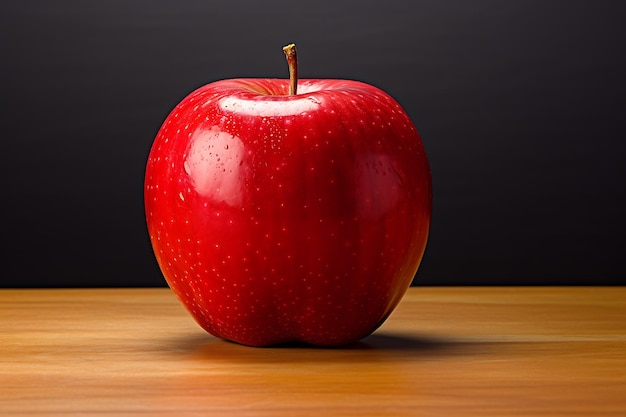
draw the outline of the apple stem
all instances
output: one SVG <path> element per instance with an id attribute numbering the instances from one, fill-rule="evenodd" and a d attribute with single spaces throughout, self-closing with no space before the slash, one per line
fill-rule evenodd
<path id="1" fill-rule="evenodd" d="M 289 95 L 297 95 L 298 69 L 296 50 L 295 44 L 291 43 L 291 44 L 284 46 L 283 50 L 286 56 L 287 61 L 289 69 L 290 80 L 289 89 Z"/>

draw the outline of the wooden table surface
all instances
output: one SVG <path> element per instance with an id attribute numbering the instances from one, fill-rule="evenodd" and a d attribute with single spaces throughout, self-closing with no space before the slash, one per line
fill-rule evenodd
<path id="1" fill-rule="evenodd" d="M 223 341 L 204 333 L 183 309 L 169 289 L 112 289 L 0 290 L 0 416 L 48 415 L 237 416 L 570 416 L 626 416 L 626 287 L 425 287 L 411 288 L 398 308 L 377 332 L 355 345 L 337 350 L 306 347 L 250 348 Z"/>

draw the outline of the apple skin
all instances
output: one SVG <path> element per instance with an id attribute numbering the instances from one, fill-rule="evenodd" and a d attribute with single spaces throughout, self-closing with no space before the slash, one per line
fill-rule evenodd
<path id="1" fill-rule="evenodd" d="M 408 115 L 394 99 L 374 86 L 351 80 L 299 80 L 297 95 L 287 95 L 288 79 L 236 79 L 213 82 L 198 89 L 183 99 L 166 118 L 153 143 L 146 167 L 144 196 L 148 231 L 157 261 L 169 286 L 201 327 L 214 336 L 245 345 L 262 346 L 299 342 L 321 346 L 342 346 L 371 334 L 389 316 L 407 290 L 419 266 L 426 247 L 432 208 L 432 185 L 427 157 L 418 133 Z"/>

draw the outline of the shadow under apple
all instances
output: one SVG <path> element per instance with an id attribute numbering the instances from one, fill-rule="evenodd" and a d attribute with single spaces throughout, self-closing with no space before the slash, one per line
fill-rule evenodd
<path id="1" fill-rule="evenodd" d="M 408 360 L 426 360 L 444 356 L 473 356 L 486 354 L 502 348 L 502 342 L 460 339 L 461 338 L 422 335 L 418 337 L 380 331 L 373 334 L 357 342 L 341 347 L 319 347 L 301 343 L 290 343 L 267 347 L 250 347 L 227 341 L 202 333 L 164 342 L 162 347 L 171 354 L 181 355 L 196 360 L 209 360 L 226 361 L 238 363 L 341 362 L 363 362 L 395 360 L 400 356 Z"/>

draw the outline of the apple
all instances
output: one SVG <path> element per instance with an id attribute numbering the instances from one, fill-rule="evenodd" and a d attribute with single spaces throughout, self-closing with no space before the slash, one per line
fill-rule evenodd
<path id="1" fill-rule="evenodd" d="M 393 311 L 410 285 L 422 259 L 427 242 L 432 206 L 431 177 L 427 158 L 421 139 L 409 116 L 394 99 L 380 89 L 359 81 L 324 79 L 298 79 L 294 46 L 285 46 L 291 79 L 235 79 L 215 81 L 190 93 L 167 116 L 152 145 L 146 166 L 144 195 L 147 226 L 156 259 L 169 286 L 201 327 L 214 336 L 248 346 L 265 346 L 294 342 L 323 346 L 342 346 L 371 334 Z"/>

